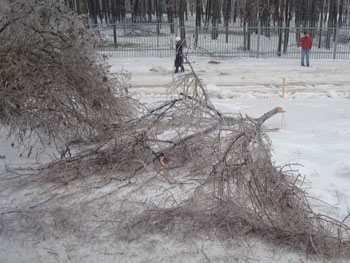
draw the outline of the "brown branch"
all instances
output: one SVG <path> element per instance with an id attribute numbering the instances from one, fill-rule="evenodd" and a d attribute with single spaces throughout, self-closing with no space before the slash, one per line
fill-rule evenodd
<path id="1" fill-rule="evenodd" d="M 264 114 L 260 117 L 257 120 L 256 118 L 258 125 L 260 125 L 266 121 L 268 119 L 275 115 L 275 114 L 285 112 L 281 107 L 277 107 L 272 110 Z"/>

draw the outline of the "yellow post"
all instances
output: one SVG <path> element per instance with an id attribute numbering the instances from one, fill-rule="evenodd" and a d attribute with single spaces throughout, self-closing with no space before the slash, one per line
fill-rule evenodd
<path id="1" fill-rule="evenodd" d="M 284 98 L 285 94 L 285 84 L 286 86 L 285 82 L 285 78 L 283 78 L 282 87 L 282 98 Z"/>

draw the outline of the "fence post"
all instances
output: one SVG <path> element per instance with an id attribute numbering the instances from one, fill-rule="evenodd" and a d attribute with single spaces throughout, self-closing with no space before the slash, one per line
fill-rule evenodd
<path id="1" fill-rule="evenodd" d="M 259 18 L 258 23 L 258 34 L 257 39 L 256 58 L 259 58 L 260 50 L 260 43 L 261 27 L 261 22 Z"/>
<path id="2" fill-rule="evenodd" d="M 282 96 L 281 96 L 284 100 L 285 96 L 285 89 L 286 85 L 285 78 L 283 78 L 282 85 Z"/>
<path id="3" fill-rule="evenodd" d="M 157 47 L 159 47 L 159 43 L 160 29 L 160 25 L 158 21 L 157 24 Z"/>
<path id="4" fill-rule="evenodd" d="M 336 58 L 337 48 L 338 40 L 339 30 L 338 23 L 337 21 L 336 26 L 335 39 L 334 44 L 333 57 L 334 61 Z"/>

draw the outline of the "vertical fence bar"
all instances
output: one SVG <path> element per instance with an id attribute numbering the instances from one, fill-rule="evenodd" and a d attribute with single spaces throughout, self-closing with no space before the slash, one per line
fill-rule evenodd
<path id="1" fill-rule="evenodd" d="M 333 59 L 335 60 L 336 58 L 337 50 L 338 36 L 339 32 L 338 27 L 338 23 L 336 23 L 336 27 L 335 31 L 336 30 L 335 34 L 335 38 L 333 50 Z"/>
<path id="2" fill-rule="evenodd" d="M 260 44 L 261 28 L 261 21 L 262 20 L 258 19 L 258 32 L 257 41 L 256 54 L 256 58 L 259 58 L 260 52 Z"/>
<path id="3" fill-rule="evenodd" d="M 339 22 L 338 24 L 339 20 L 339 14 L 337 14 L 337 18 L 336 27 L 334 46 L 333 53 L 333 57 L 334 61 L 336 59 L 337 49 L 338 40 L 339 30 L 339 24 L 338 26 Z"/>

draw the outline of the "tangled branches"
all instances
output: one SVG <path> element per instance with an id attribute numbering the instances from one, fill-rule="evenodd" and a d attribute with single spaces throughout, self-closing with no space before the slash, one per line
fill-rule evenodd
<path id="1" fill-rule="evenodd" d="M 264 131 L 263 121 L 284 110 L 278 107 L 255 119 L 245 116 L 225 116 L 214 108 L 208 97 L 204 86 L 194 72 L 176 80 L 174 87 L 177 97 L 155 108 L 134 123 L 135 128 L 142 136 L 136 141 L 142 150 L 151 156 L 163 173 L 168 169 L 186 168 L 190 172 L 190 176 L 198 181 L 198 186 L 186 201 L 175 207 L 148 214 L 150 221 L 156 221 L 159 226 L 163 217 L 167 225 L 172 220 L 188 216 L 192 219 L 190 225 L 220 229 L 226 232 L 255 232 L 262 233 L 279 242 L 285 242 L 304 249 L 308 252 L 331 256 L 346 255 L 350 244 L 350 229 L 347 224 L 325 215 L 316 214 L 310 206 L 307 193 L 302 189 L 303 178 L 296 174 L 274 166 L 271 160 L 270 141 Z M 127 159 L 133 159 L 132 155 Z"/>
<path id="2" fill-rule="evenodd" d="M 21 143 L 27 138 L 35 134 L 43 139 L 45 137 L 51 141 L 67 143 L 71 141 L 95 137 L 108 125 L 113 122 L 118 122 L 126 118 L 130 118 L 130 106 L 125 98 L 123 82 L 127 73 L 110 74 L 105 60 L 94 52 L 94 46 L 99 40 L 96 33 L 87 29 L 82 17 L 77 16 L 65 6 L 62 1 L 40 1 L 3 1 L 4 13 L 0 21 L 0 118 L 1 124 L 10 128 L 8 133 L 15 136 Z"/>
<path id="3" fill-rule="evenodd" d="M 70 180 L 91 176 L 97 173 L 104 174 L 108 171 L 121 181 L 126 180 L 130 183 L 132 179 L 151 174 L 153 180 L 165 175 L 169 177 L 175 174 L 186 173 L 186 179 L 195 182 L 195 186 L 187 191 L 187 196 L 169 206 L 150 206 L 150 209 L 127 221 L 127 230 L 134 233 L 149 231 L 170 231 L 179 230 L 184 232 L 214 230 L 227 234 L 238 233 L 242 234 L 257 233 L 276 241 L 290 244 L 295 247 L 302 248 L 309 253 L 315 253 L 327 256 L 348 255 L 350 243 L 350 229 L 345 220 L 339 221 L 328 216 L 315 213 L 310 206 L 307 193 L 302 189 L 303 179 L 292 172 L 275 167 L 271 159 L 269 139 L 265 132 L 264 121 L 284 110 L 277 107 L 257 118 L 239 115 L 225 115 L 215 109 L 208 96 L 204 85 L 193 71 L 174 80 L 174 84 L 168 101 L 145 109 L 138 118 L 128 120 L 108 127 L 99 142 L 69 159 L 48 165 L 40 170 L 42 176 L 56 175 L 53 181 L 67 185 Z"/>

